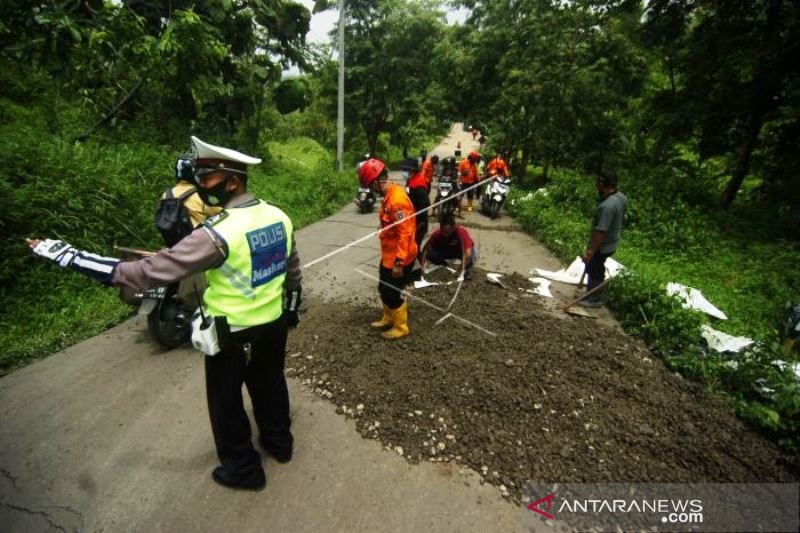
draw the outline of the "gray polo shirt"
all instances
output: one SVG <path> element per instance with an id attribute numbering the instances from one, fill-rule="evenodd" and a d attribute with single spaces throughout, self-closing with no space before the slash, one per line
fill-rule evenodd
<path id="1" fill-rule="evenodd" d="M 598 251 L 604 254 L 609 254 L 616 251 L 620 237 L 625 210 L 627 206 L 627 199 L 623 193 L 616 191 L 600 201 L 597 208 L 592 224 L 589 238 L 591 243 L 591 237 L 594 231 L 601 231 L 605 232 L 603 243 Z"/>

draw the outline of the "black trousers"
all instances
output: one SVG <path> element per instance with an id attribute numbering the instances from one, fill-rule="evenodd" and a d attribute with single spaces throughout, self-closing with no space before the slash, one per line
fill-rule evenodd
<path id="1" fill-rule="evenodd" d="M 605 263 L 608 258 L 612 256 L 614 252 L 603 254 L 605 253 L 596 252 L 586 266 L 586 270 L 588 278 L 587 291 L 592 289 L 604 281 L 605 277 Z"/>
<path id="2" fill-rule="evenodd" d="M 403 268 L 403 274 L 401 278 L 392 278 L 392 269 L 385 268 L 381 263 L 379 266 L 379 276 L 380 282 L 378 288 L 382 303 L 391 309 L 395 309 L 401 306 L 404 302 L 401 291 L 404 290 L 406 285 L 411 282 L 414 262 Z"/>
<path id="3" fill-rule="evenodd" d="M 417 215 L 416 220 L 416 228 L 415 239 L 419 253 L 422 249 L 422 241 L 423 241 L 428 229 L 428 218 L 427 213 L 423 218 Z"/>
<path id="4" fill-rule="evenodd" d="M 235 480 L 244 483 L 258 475 L 262 468 L 260 455 L 255 451 L 251 441 L 251 428 L 244 406 L 242 394 L 242 384 L 246 384 L 253 406 L 253 412 L 262 445 L 267 451 L 279 454 L 287 452 L 293 446 L 293 437 L 290 430 L 289 404 L 288 389 L 284 373 L 285 353 L 288 331 L 286 320 L 282 317 L 275 321 L 230 334 L 233 341 L 220 353 L 215 356 L 205 356 L 206 389 L 210 419 L 218 457 L 221 463 Z M 244 347 L 251 344 L 249 362 Z"/>

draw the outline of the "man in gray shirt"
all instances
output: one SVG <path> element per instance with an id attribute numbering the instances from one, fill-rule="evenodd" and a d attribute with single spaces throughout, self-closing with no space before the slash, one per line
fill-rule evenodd
<path id="1" fill-rule="evenodd" d="M 605 280 L 605 262 L 617 249 L 620 237 L 627 200 L 624 194 L 617 190 L 617 177 L 615 173 L 608 171 L 601 171 L 597 177 L 596 182 L 599 198 L 599 202 L 591 225 L 589 241 L 582 257 L 588 277 L 587 292 L 593 290 Z M 586 307 L 599 307 L 602 303 L 601 293 L 602 289 L 599 289 L 578 303 Z"/>

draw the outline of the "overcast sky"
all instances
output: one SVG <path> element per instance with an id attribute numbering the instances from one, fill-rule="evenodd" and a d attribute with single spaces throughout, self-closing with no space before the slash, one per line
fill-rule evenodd
<path id="1" fill-rule="evenodd" d="M 329 43 L 329 33 L 334 27 L 338 19 L 338 9 L 333 9 L 312 15 L 309 32 L 307 33 L 306 40 L 307 43 Z M 451 24 L 458 23 L 463 23 L 470 12 L 465 9 L 448 10 L 447 15 L 448 22 Z M 314 0 L 298 0 L 311 12 L 313 12 Z M 299 74 L 298 70 L 294 67 L 283 73 L 290 76 Z"/>
<path id="2" fill-rule="evenodd" d="M 310 30 L 307 35 L 307 42 L 312 43 L 328 43 L 328 34 L 334 27 L 338 18 L 338 9 L 333 9 L 312 15 Z M 450 24 L 459 23 L 463 23 L 470 11 L 462 8 L 458 10 L 447 10 L 447 19 Z M 300 2 L 312 12 L 314 5 L 314 0 L 300 0 Z"/>

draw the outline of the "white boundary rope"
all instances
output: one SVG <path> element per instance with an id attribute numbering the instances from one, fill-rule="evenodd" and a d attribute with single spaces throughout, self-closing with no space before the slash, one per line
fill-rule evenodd
<path id="1" fill-rule="evenodd" d="M 486 329 L 468 320 L 450 312 L 423 299 L 415 296 L 402 289 L 398 289 L 391 285 L 370 274 L 364 272 L 356 267 L 355 271 L 366 277 L 374 280 L 381 284 L 399 292 L 406 297 L 416 300 L 436 310 L 447 314 L 439 321 L 441 321 L 449 315 L 464 323 L 496 338 L 497 334 Z"/>
<path id="2" fill-rule="evenodd" d="M 397 221 L 378 230 L 353 241 L 303 265 L 301 268 L 304 269 L 309 268 L 331 257 L 340 253 L 349 248 L 367 240 L 399 224 L 403 223 L 406 219 Z M 497 179 L 495 176 L 490 178 L 480 181 L 466 188 L 461 190 L 453 196 L 435 203 L 428 207 L 412 214 L 412 218 L 423 212 L 428 211 L 454 198 L 462 195 L 468 191 L 480 186 L 484 184 Z"/>

